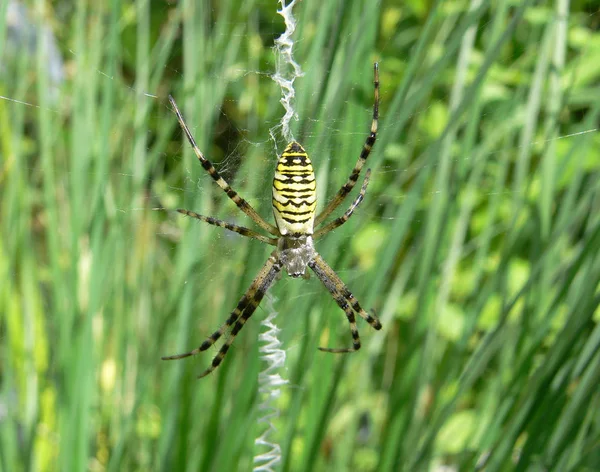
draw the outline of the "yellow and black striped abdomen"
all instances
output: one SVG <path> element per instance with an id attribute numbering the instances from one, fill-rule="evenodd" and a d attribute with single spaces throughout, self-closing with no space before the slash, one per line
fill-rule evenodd
<path id="1" fill-rule="evenodd" d="M 311 235 L 313 231 L 316 203 L 316 187 L 315 176 L 311 161 L 302 146 L 296 142 L 291 142 L 285 149 L 278 161 L 273 182 L 273 196 L 272 203 L 277 227 L 282 235 L 291 234 L 306 234 Z"/>

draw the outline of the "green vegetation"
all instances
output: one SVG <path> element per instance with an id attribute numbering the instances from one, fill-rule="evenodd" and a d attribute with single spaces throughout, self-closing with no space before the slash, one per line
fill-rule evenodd
<path id="1" fill-rule="evenodd" d="M 373 169 L 367 197 L 353 218 L 317 246 L 364 306 L 376 309 L 384 326 L 378 333 L 359 320 L 363 350 L 342 357 L 317 351 L 317 345 L 346 346 L 352 341 L 344 314 L 314 277 L 308 281 L 283 277 L 271 292 L 288 361 L 275 438 L 282 446 L 281 471 L 365 471 L 434 470 L 445 464 L 461 471 L 600 470 L 600 168 L 600 9 L 591 1 L 572 2 L 303 0 L 296 7 L 295 57 L 305 73 L 296 83 L 298 121 L 292 127 L 315 163 L 321 205 L 346 179 L 369 131 L 372 100 L 372 62 L 379 60 L 382 86 L 380 132 L 368 165 Z M 165 98 L 173 93 L 200 146 L 232 185 L 268 219 L 275 148 L 268 132 L 283 116 L 279 88 L 268 76 L 276 68 L 272 42 L 285 28 L 274 1 L 38 1 L 29 4 L 30 22 L 53 31 L 64 62 L 64 80 L 57 85 L 49 72 L 49 54 L 42 35 L 16 49 L 6 1 L 0 8 L 0 471 L 215 471 L 250 470 L 263 424 L 258 423 L 258 335 L 267 312 L 264 303 L 240 334 L 222 366 L 208 378 L 194 379 L 209 363 L 216 350 L 179 362 L 162 362 L 159 357 L 194 348 L 226 318 L 270 252 L 267 246 L 158 208 L 185 208 L 240 224 L 251 225 L 197 163 Z"/>

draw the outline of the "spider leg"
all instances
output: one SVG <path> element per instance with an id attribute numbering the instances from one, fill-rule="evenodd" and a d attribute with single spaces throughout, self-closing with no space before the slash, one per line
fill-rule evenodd
<path id="1" fill-rule="evenodd" d="M 363 200 L 370 179 L 371 169 L 367 169 L 366 173 L 360 192 L 357 196 L 353 202 L 343 215 L 315 232 L 313 236 L 315 240 L 323 236 L 345 223 L 352 215 L 354 211 Z"/>
<path id="2" fill-rule="evenodd" d="M 231 334 L 213 361 L 212 366 L 199 376 L 202 377 L 213 371 L 219 365 L 241 327 L 237 327 L 243 318 L 242 326 L 255 310 L 259 303 L 281 269 L 281 265 L 274 251 L 268 259 L 246 292 L 239 301 L 238 304 L 224 324 L 212 334 L 198 347 L 188 352 L 175 355 L 162 357 L 163 360 L 174 360 L 192 356 L 206 350 L 214 344 L 223 334 L 228 329 L 235 324 Z"/>
<path id="3" fill-rule="evenodd" d="M 193 136 L 186 123 L 181 112 L 172 96 L 169 95 L 169 100 L 176 114 L 181 127 L 185 134 L 202 166 L 210 175 L 217 184 L 237 206 L 237 207 L 247 215 L 259 226 L 270 233 L 276 235 L 278 234 L 277 228 L 264 220 L 247 201 L 240 197 L 238 193 L 232 189 L 230 185 L 223 179 L 213 165 L 203 154 L 198 147 Z"/>
<path id="4" fill-rule="evenodd" d="M 324 260 L 317 252 L 313 260 L 308 265 L 313 271 L 325 286 L 333 295 L 335 290 L 343 297 L 356 313 L 368 322 L 373 329 L 380 330 L 382 327 L 381 323 L 376 315 L 369 313 L 364 310 L 345 284 L 335 272 Z"/>
<path id="5" fill-rule="evenodd" d="M 349 348 L 332 348 L 318 347 L 319 350 L 332 353 L 346 353 L 358 351 L 361 347 L 361 342 L 353 310 L 341 293 L 332 285 L 325 284 L 325 282 L 317 272 L 318 276 L 326 286 L 338 305 L 345 313 L 349 323 L 353 341 L 353 347 Z"/>
<path id="6" fill-rule="evenodd" d="M 200 220 L 212 225 L 223 228 L 250 238 L 252 238 L 271 245 L 277 245 L 277 239 L 266 237 L 250 229 L 223 221 L 215 218 L 209 217 L 184 209 L 177 209 L 177 212 Z"/>
<path id="7" fill-rule="evenodd" d="M 210 348 L 222 335 L 227 329 L 233 325 L 252 300 L 247 298 L 249 290 L 240 300 L 234 310 L 224 324 L 213 333 L 198 347 L 188 352 L 180 354 L 162 357 L 161 360 L 177 360 L 195 355 Z"/>
<path id="8" fill-rule="evenodd" d="M 374 63 L 374 96 L 373 115 L 370 133 L 366 140 L 357 162 L 348 179 L 338 192 L 315 219 L 314 225 L 317 226 L 323 222 L 331 212 L 335 210 L 342 202 L 355 185 L 362 169 L 367 159 L 376 140 L 379 115 L 379 72 L 378 63 Z"/>
<path id="9" fill-rule="evenodd" d="M 251 285 L 256 287 L 254 297 L 250 299 L 248 304 L 244 310 L 242 315 L 238 318 L 233 328 L 225 342 L 213 359 L 210 366 L 197 377 L 200 378 L 204 377 L 213 372 L 221 363 L 227 353 L 235 338 L 240 331 L 259 305 L 267 291 L 273 283 L 282 266 L 273 253 L 269 260 Z"/>

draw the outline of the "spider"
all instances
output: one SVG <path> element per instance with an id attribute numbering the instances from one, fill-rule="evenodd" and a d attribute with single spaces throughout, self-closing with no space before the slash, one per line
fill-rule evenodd
<path id="1" fill-rule="evenodd" d="M 376 140 L 379 111 L 379 75 L 378 64 L 374 63 L 374 102 L 371 128 L 359 157 L 346 182 L 319 215 L 315 215 L 316 203 L 316 183 L 312 163 L 303 147 L 297 142 L 290 142 L 278 160 L 273 181 L 272 198 L 275 226 L 265 221 L 219 174 L 212 164 L 200 150 L 172 96 L 168 97 L 180 124 L 202 166 L 233 202 L 261 228 L 273 236 L 265 236 L 253 230 L 183 209 L 176 209 L 180 213 L 276 247 L 226 321 L 197 348 L 185 353 L 163 357 L 162 360 L 174 360 L 192 356 L 211 347 L 231 327 L 231 332 L 207 369 L 198 378 L 204 377 L 212 372 L 220 365 L 237 335 L 254 312 L 282 269 L 292 277 L 308 277 L 307 267 L 313 271 L 346 315 L 350 327 L 353 344 L 351 348 L 332 348 L 318 347 L 322 351 L 336 353 L 346 353 L 360 350 L 361 344 L 355 318 L 355 312 L 375 329 L 380 330 L 382 326 L 376 315 L 366 312 L 337 274 L 315 250 L 313 242 L 346 222 L 363 199 L 369 182 L 371 170 L 367 169 L 359 194 L 342 216 L 315 230 L 338 207 L 353 188 Z"/>

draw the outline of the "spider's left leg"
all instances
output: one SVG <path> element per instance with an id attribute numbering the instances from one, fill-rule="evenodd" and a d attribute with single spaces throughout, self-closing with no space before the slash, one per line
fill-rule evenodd
<path id="1" fill-rule="evenodd" d="M 332 199 L 315 219 L 314 225 L 317 226 L 323 222 L 342 202 L 355 185 L 362 169 L 376 141 L 379 115 L 379 72 L 378 63 L 374 63 L 374 100 L 372 122 L 369 135 L 367 137 L 355 166 L 346 182 Z"/>
<path id="2" fill-rule="evenodd" d="M 347 301 L 331 282 L 324 278 L 313 268 L 319 279 L 323 282 L 338 305 L 345 313 L 349 322 L 353 341 L 353 348 L 332 348 L 318 347 L 318 349 L 325 352 L 338 353 L 346 353 L 358 351 L 361 347 L 361 342 L 353 310 Z"/>
<path id="3" fill-rule="evenodd" d="M 250 290 L 254 287 L 255 291 L 254 296 L 250 299 L 247 305 L 233 327 L 233 328 L 225 342 L 211 362 L 211 366 L 198 376 L 198 378 L 204 377 L 214 371 L 221 363 L 238 333 L 242 329 L 246 322 L 252 315 L 262 300 L 265 294 L 274 282 L 277 275 L 280 271 L 282 266 L 275 252 L 273 252 L 265 265 L 253 282 Z"/>
<path id="4" fill-rule="evenodd" d="M 324 260 L 317 252 L 313 260 L 308 265 L 322 282 L 332 295 L 334 295 L 334 291 L 339 292 L 356 313 L 364 319 L 376 330 L 380 330 L 382 326 L 377 316 L 369 313 L 364 310 L 345 284 L 335 272 Z"/>
<path id="5" fill-rule="evenodd" d="M 365 176 L 361 189 L 359 193 L 351 205 L 342 216 L 333 221 L 322 228 L 318 230 L 314 233 L 313 238 L 315 240 L 323 236 L 345 223 L 352 215 L 354 211 L 363 200 L 370 179 L 371 169 L 368 169 Z"/>

